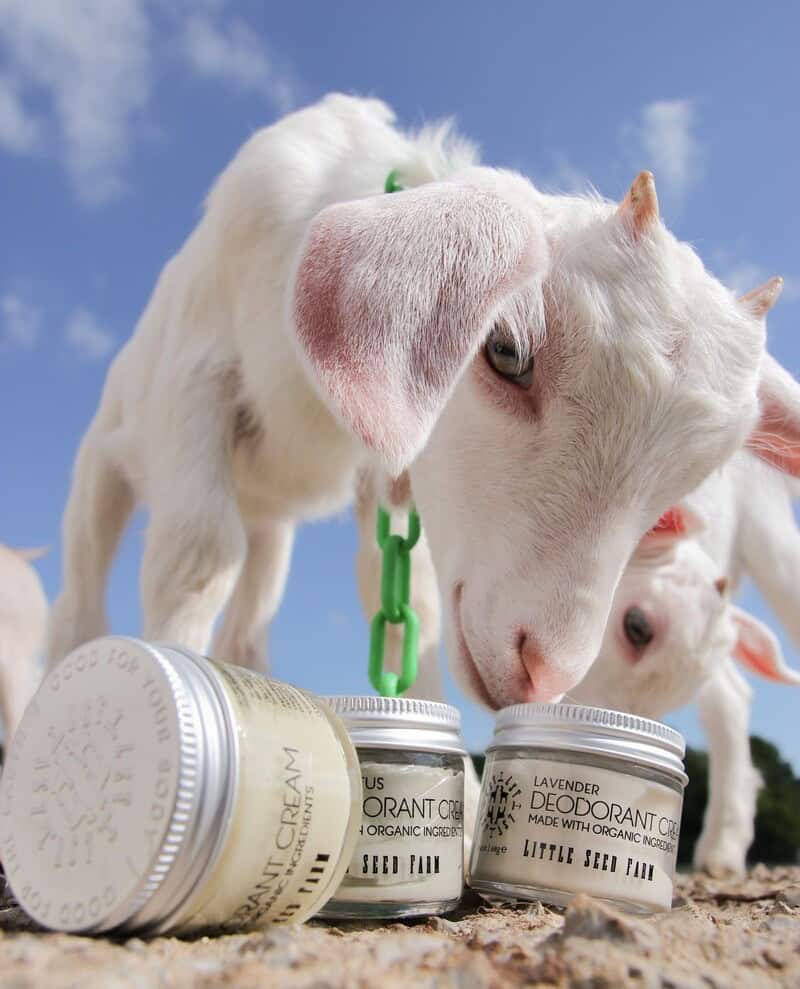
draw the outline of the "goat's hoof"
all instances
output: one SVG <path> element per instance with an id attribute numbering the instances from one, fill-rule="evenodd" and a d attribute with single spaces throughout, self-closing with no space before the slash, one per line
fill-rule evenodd
<path id="1" fill-rule="evenodd" d="M 743 851 L 740 842 L 728 839 L 698 849 L 694 857 L 694 866 L 696 870 L 704 872 L 717 879 L 741 877 L 746 873 L 745 859 L 746 855 L 746 847 Z"/>

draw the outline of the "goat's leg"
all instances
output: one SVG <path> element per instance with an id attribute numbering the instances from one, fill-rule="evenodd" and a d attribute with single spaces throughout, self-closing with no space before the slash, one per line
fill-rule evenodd
<path id="1" fill-rule="evenodd" d="M 703 830 L 694 852 L 694 866 L 718 877 L 741 874 L 745 871 L 746 853 L 753 839 L 756 804 L 761 777 L 752 764 L 749 745 L 750 688 L 731 660 L 727 659 L 724 665 L 698 695 L 697 704 L 709 747 L 709 800 L 704 817 Z"/>
<path id="2" fill-rule="evenodd" d="M 276 612 L 283 594 L 289 567 L 295 526 L 287 521 L 266 523 L 248 531 L 247 556 L 220 626 L 213 640 L 212 655 L 217 661 L 225 661 L 266 673 L 269 667 L 266 641 L 269 624 Z"/>
<path id="3" fill-rule="evenodd" d="M 76 460 L 71 488 L 63 522 L 63 588 L 52 609 L 49 620 L 46 653 L 49 665 L 53 665 L 80 644 L 105 633 L 107 626 L 104 598 L 108 572 L 121 536 L 134 506 L 134 496 L 130 484 L 109 454 L 113 439 L 104 428 L 99 414 L 82 441 Z"/>
<path id="4" fill-rule="evenodd" d="M 776 478 L 768 477 L 763 486 L 769 504 L 758 502 L 743 506 L 740 542 L 743 563 L 796 646 L 800 646 L 800 536 L 794 516 L 792 500 L 785 484 L 780 484 Z"/>
<path id="5" fill-rule="evenodd" d="M 144 616 L 144 636 L 149 639 L 171 641 L 200 653 L 207 652 L 215 619 L 227 603 L 245 559 L 247 547 L 246 535 L 234 490 L 231 466 L 234 395 L 229 377 L 197 367 L 174 385 L 174 401 L 162 447 L 149 465 L 148 492 L 151 514 L 141 572 L 141 593 Z"/>
<path id="6" fill-rule="evenodd" d="M 172 642 L 202 654 L 207 651 L 215 619 L 224 607 L 234 587 L 246 554 L 246 538 L 234 499 L 221 496 L 202 498 L 192 512 L 185 509 L 191 504 L 189 492 L 183 492 L 178 504 L 158 507 L 153 513 L 148 531 L 141 576 L 141 593 L 144 616 L 144 638 Z"/>
<path id="7" fill-rule="evenodd" d="M 26 708 L 37 688 L 41 678 L 41 668 L 35 657 L 29 656 L 14 655 L 11 662 L 0 662 L 0 714 L 4 730 L 6 748 L 14 735 Z"/>

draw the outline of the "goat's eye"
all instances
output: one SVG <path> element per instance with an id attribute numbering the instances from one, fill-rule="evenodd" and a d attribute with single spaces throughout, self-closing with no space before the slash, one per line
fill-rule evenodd
<path id="1" fill-rule="evenodd" d="M 653 628 L 644 612 L 639 607 L 633 606 L 625 612 L 623 620 L 624 631 L 627 639 L 635 649 L 644 649 L 652 640 L 655 634 Z"/>
<path id="2" fill-rule="evenodd" d="M 494 327 L 485 347 L 486 358 L 494 370 L 501 376 L 525 389 L 530 388 L 533 380 L 534 362 L 533 354 L 523 358 L 519 351 L 517 346 L 508 330 L 503 324 L 498 323 Z"/>

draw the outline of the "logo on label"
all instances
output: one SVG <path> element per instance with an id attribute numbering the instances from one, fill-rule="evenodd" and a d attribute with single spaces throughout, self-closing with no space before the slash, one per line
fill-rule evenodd
<path id="1" fill-rule="evenodd" d="M 502 771 L 491 777 L 488 790 L 488 797 L 482 823 L 483 828 L 492 836 L 500 836 L 515 822 L 514 812 L 522 808 L 522 803 L 517 799 L 521 794 L 521 789 L 513 777 Z"/>

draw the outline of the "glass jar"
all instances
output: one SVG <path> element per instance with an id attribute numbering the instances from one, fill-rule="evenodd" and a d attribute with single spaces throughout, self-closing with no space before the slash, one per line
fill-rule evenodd
<path id="1" fill-rule="evenodd" d="M 543 901 L 564 906 L 577 892 L 587 893 L 633 912 L 649 913 L 670 910 L 684 788 L 687 781 L 683 768 L 684 741 L 679 733 L 661 723 L 616 711 L 565 704 L 526 704 L 506 708 L 498 714 L 494 737 L 487 751 L 469 879 L 469 886 L 490 897 Z"/>
<path id="2" fill-rule="evenodd" d="M 299 922 L 314 914 L 337 887 L 351 857 L 360 824 L 361 787 L 357 756 L 344 728 L 328 707 L 301 690 L 232 666 L 219 665 L 183 649 L 120 637 L 104 637 L 78 648 L 50 672 L 30 704 L 10 747 L 0 789 L 0 854 L 11 888 L 23 908 L 41 925 L 57 930 L 88 933 L 108 931 L 155 933 L 245 929 L 269 922 Z"/>
<path id="3" fill-rule="evenodd" d="M 463 891 L 463 852 L 464 748 L 460 733 L 460 716 L 458 710 L 445 704 L 413 699 L 355 696 L 326 698 L 347 729 L 360 759 L 363 800 L 360 835 L 348 868 L 338 889 L 320 913 L 325 918 L 392 918 L 445 913 L 457 906 Z"/>

